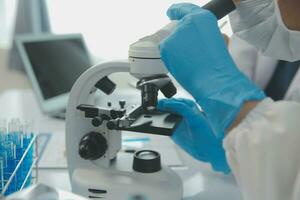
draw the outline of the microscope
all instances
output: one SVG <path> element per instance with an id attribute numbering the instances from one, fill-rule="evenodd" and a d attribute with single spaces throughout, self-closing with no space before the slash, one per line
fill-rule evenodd
<path id="1" fill-rule="evenodd" d="M 143 38 L 130 46 L 129 53 L 129 59 L 101 63 L 89 69 L 78 78 L 70 93 L 66 116 L 66 146 L 69 176 L 73 192 L 91 199 L 127 200 L 133 197 L 145 197 L 150 200 L 183 200 L 183 184 L 181 178 L 170 168 L 161 164 L 161 157 L 158 152 L 151 150 L 142 150 L 131 154 L 120 151 L 122 147 L 122 132 L 127 131 L 159 135 L 171 136 L 181 121 L 181 116 L 174 114 L 160 111 L 156 108 L 159 91 L 168 99 L 176 94 L 176 89 L 169 76 L 166 68 L 160 58 L 159 43 L 169 35 L 176 26 L 176 21 L 171 23 L 152 35 Z M 100 90 L 102 95 L 111 95 L 115 90 L 117 86 L 108 76 L 118 72 L 125 72 L 138 79 L 136 87 L 140 92 L 140 105 L 127 105 L 126 100 L 120 100 L 117 107 L 109 103 L 105 106 L 100 106 L 95 103 L 95 92 Z M 230 0 L 214 0 L 203 7 L 214 13 L 219 19 L 235 9 L 234 3 Z"/>

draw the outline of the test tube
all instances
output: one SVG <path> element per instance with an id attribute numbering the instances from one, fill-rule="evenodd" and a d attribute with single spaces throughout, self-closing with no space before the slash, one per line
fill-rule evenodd
<path id="1" fill-rule="evenodd" d="M 0 145 L 4 142 L 6 134 L 7 134 L 7 123 L 5 119 L 1 119 L 0 122 Z"/>
<path id="2" fill-rule="evenodd" d="M 33 122 L 29 120 L 25 120 L 27 121 L 24 121 L 23 126 L 24 140 L 29 139 L 31 139 L 33 131 Z"/>
<path id="3" fill-rule="evenodd" d="M 16 143 L 17 149 L 20 149 L 21 139 L 21 123 L 20 119 L 16 118 L 15 118 L 11 120 L 9 124 L 9 129 L 10 129 L 9 131 L 12 137 L 12 139 L 14 143 L 15 145 Z"/>
<path id="4" fill-rule="evenodd" d="M 4 161 L 2 157 L 0 159 L 0 187 L 1 187 L 0 191 L 2 191 L 4 187 L 4 180 L 5 182 L 4 177 Z"/>
<path id="5" fill-rule="evenodd" d="M 24 123 L 24 130 L 23 128 L 24 134 L 24 147 L 26 147 L 25 149 L 27 148 L 33 138 L 33 130 L 34 124 L 32 120 L 26 120 Z M 34 147 L 32 146 L 29 150 L 29 151 L 24 161 L 24 171 L 28 172 L 29 171 L 32 164 L 33 160 Z M 32 177 L 31 175 L 28 179 L 28 180 L 25 185 L 25 186 L 29 186 L 31 182 Z"/>

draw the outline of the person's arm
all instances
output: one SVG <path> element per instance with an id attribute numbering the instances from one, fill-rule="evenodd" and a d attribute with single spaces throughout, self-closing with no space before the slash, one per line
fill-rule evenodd
<path id="1" fill-rule="evenodd" d="M 278 4 L 281 12 L 282 18 L 284 22 L 287 27 L 288 28 L 292 30 L 300 31 L 300 11 L 299 13 L 300 7 L 300 1 L 298 0 L 278 0 Z"/>
<path id="2" fill-rule="evenodd" d="M 229 44 L 229 40 L 231 39 L 227 36 L 229 35 L 227 35 L 223 33 L 224 34 L 222 34 L 225 42 L 228 47 Z"/>
<path id="3" fill-rule="evenodd" d="M 245 118 L 240 124 L 227 135 L 223 142 L 226 153 L 227 160 L 236 179 L 243 197 L 243 199 L 268 200 L 300 200 L 300 159 L 299 155 L 300 147 L 300 137 L 299 133 L 300 125 L 299 121 L 300 115 L 300 104 L 295 102 L 290 102 L 284 101 L 274 102 L 268 98 L 258 104 Z"/>
<path id="4" fill-rule="evenodd" d="M 255 108 L 260 102 L 261 101 L 254 101 L 252 102 L 246 102 L 242 108 L 239 114 L 236 119 L 231 126 L 228 131 L 229 133 L 233 128 L 237 127 L 248 114 L 251 110 Z"/>

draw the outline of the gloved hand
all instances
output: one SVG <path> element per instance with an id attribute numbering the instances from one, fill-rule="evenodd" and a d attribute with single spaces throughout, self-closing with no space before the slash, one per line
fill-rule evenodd
<path id="1" fill-rule="evenodd" d="M 205 117 L 198 107 L 196 103 L 190 100 L 184 99 L 164 99 L 159 101 L 158 106 L 160 110 L 168 111 L 182 115 L 184 119 L 173 134 L 172 138 L 174 142 L 182 148 L 196 159 L 206 162 L 210 162 L 214 170 L 223 172 L 224 173 L 229 173 L 230 169 L 227 163 L 224 150 L 222 144 L 222 140 L 216 138 L 211 129 Z"/>
<path id="2" fill-rule="evenodd" d="M 160 44 L 160 48 L 162 59 L 169 71 L 182 86 L 194 97 L 197 102 L 203 109 L 214 134 L 219 138 L 224 138 L 224 134 L 233 122 L 245 102 L 264 99 L 265 97 L 264 93 L 243 74 L 236 67 L 228 51 L 221 33 L 218 27 L 216 17 L 210 12 L 192 4 L 185 3 L 172 5 L 167 13 L 171 20 L 179 20 L 178 24 L 173 33 Z"/>

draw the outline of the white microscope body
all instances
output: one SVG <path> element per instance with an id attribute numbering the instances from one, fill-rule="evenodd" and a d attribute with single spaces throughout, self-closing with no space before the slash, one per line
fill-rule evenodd
<path id="1" fill-rule="evenodd" d="M 91 68 L 81 75 L 72 88 L 67 109 L 66 122 L 66 142 L 68 166 L 72 189 L 74 193 L 93 199 L 98 198 L 112 200 L 126 200 L 135 195 L 141 195 L 150 200 L 181 200 L 183 196 L 183 187 L 181 178 L 174 172 L 166 166 L 159 167 L 158 163 L 148 171 L 149 167 L 140 170 L 136 165 L 132 154 L 120 152 L 121 146 L 121 130 L 112 130 L 108 128 L 110 122 L 96 117 L 101 116 L 108 115 L 112 110 L 98 109 L 95 103 L 95 88 L 102 89 L 103 84 L 109 86 L 103 90 L 108 94 L 115 88 L 112 84 L 110 89 L 109 79 L 106 83 L 102 81 L 107 80 L 107 76 L 113 73 L 120 72 L 127 72 L 139 79 L 154 77 L 159 77 L 154 80 L 159 82 L 158 87 L 170 82 L 166 75 L 167 71 L 160 59 L 158 44 L 162 38 L 155 35 L 147 37 L 132 45 L 130 49 L 130 60 L 105 62 L 97 65 Z M 156 156 L 148 152 L 140 154 L 145 157 L 146 161 Z M 93 147 L 85 147 L 88 143 Z M 164 28 L 160 33 L 162 32 L 166 35 Z M 122 112 L 121 108 L 115 112 Z"/>
<path id="2" fill-rule="evenodd" d="M 166 97 L 170 98 L 176 93 L 176 89 L 167 75 L 167 70 L 160 58 L 159 43 L 169 35 L 176 26 L 176 21 L 168 25 L 153 35 L 146 37 L 131 45 L 128 60 L 107 62 L 99 64 L 91 68 L 81 75 L 72 88 L 69 98 L 66 117 L 66 140 L 68 169 L 73 192 L 91 199 L 124 200 L 128 200 L 136 195 L 141 195 L 148 200 L 181 200 L 183 196 L 183 186 L 182 181 L 178 175 L 166 166 L 161 166 L 159 153 L 151 151 L 142 151 L 132 154 L 121 152 L 121 134 L 122 130 L 171 136 L 180 121 L 181 117 L 167 113 L 163 113 L 156 110 L 158 90 L 162 92 Z M 137 88 L 141 90 L 141 106 L 128 111 L 128 107 L 125 107 L 125 102 L 120 102 L 120 108 L 114 108 L 109 105 L 105 108 L 95 105 L 95 91 L 99 89 L 108 95 L 112 93 L 116 85 L 106 77 L 115 72 L 127 72 L 138 79 Z M 219 19 L 236 8 L 231 0 L 214 0 L 203 7 L 212 11 Z M 136 199 L 142 199 L 141 196 L 136 196 Z"/>
<path id="3" fill-rule="evenodd" d="M 95 98 L 94 94 L 95 86 L 98 81 L 112 73 L 119 72 L 129 72 L 130 66 L 128 61 L 113 61 L 100 64 L 93 67 L 83 74 L 77 81 L 72 89 L 67 110 L 66 123 L 66 141 L 68 164 L 71 183 L 73 192 L 89 198 L 97 198 L 113 200 L 127 200 L 134 195 L 143 195 L 152 200 L 161 200 L 162 198 L 168 200 L 181 200 L 183 195 L 182 182 L 178 175 L 166 166 L 162 166 L 162 168 L 152 173 L 144 173 L 134 170 L 132 166 L 133 160 L 133 154 L 118 153 L 121 148 L 121 130 L 109 130 L 107 127 L 107 122 L 103 122 L 100 126 L 94 126 L 92 122 L 95 119 L 86 117 L 84 112 L 78 109 L 78 105 L 93 105 Z M 79 152 L 80 145 L 85 135 L 90 133 L 94 133 L 101 137 L 97 138 L 92 138 L 94 141 L 100 138 L 99 146 L 102 146 L 95 151 L 102 151 L 100 155 L 90 158 L 85 159 Z"/>

